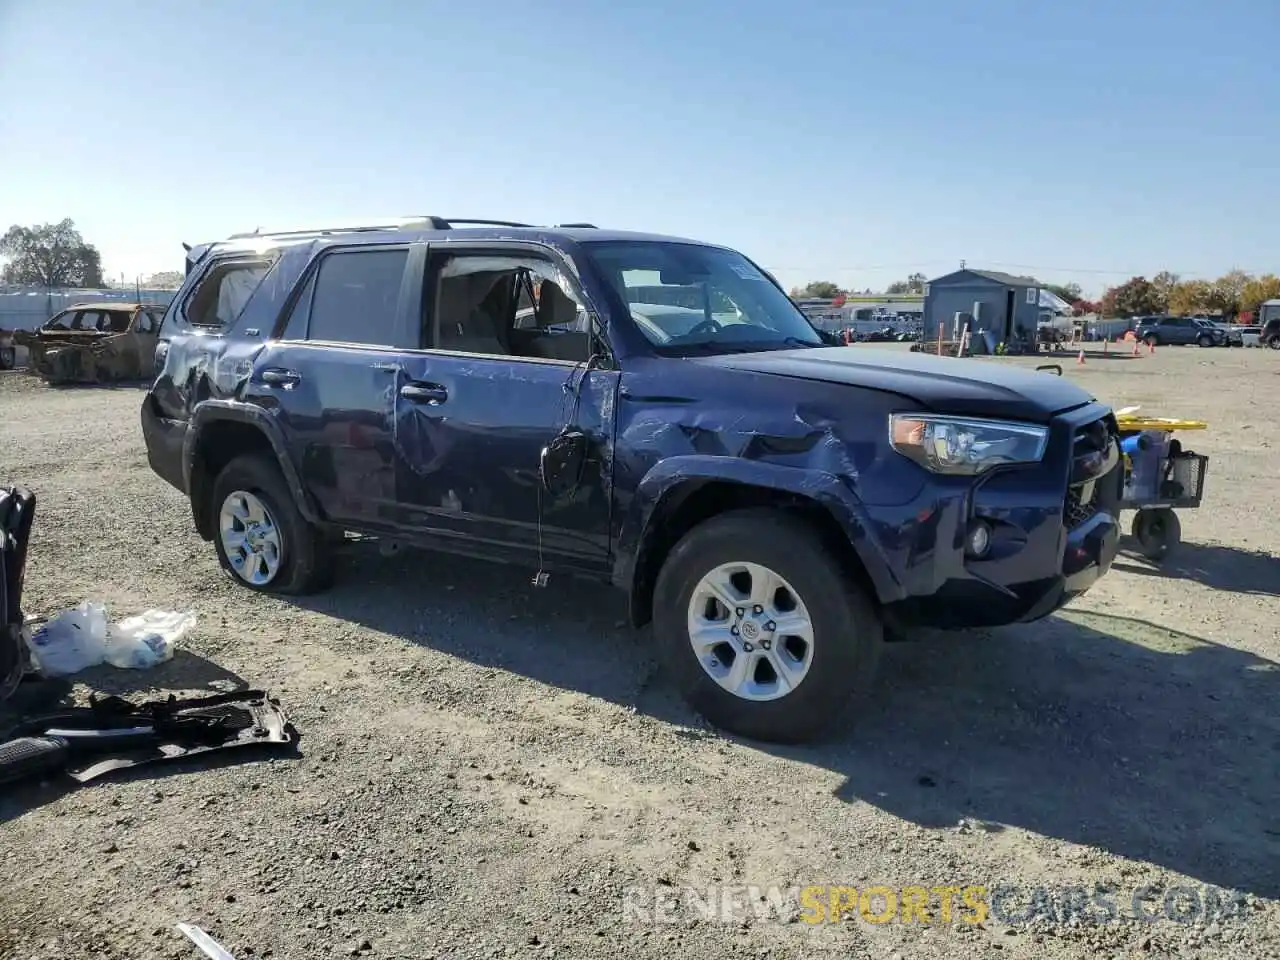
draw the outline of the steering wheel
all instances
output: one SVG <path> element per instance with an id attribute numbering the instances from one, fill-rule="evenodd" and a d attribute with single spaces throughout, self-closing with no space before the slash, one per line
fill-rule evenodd
<path id="1" fill-rule="evenodd" d="M 682 338 L 692 336 L 701 333 L 714 333 L 721 329 L 720 325 L 713 319 L 708 318 L 701 321 L 696 324 L 682 335 Z"/>

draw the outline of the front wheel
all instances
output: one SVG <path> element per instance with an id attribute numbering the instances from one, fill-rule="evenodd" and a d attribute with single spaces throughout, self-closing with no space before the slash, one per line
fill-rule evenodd
<path id="1" fill-rule="evenodd" d="M 1162 560 L 1180 541 L 1180 522 L 1173 508 L 1162 507 L 1140 510 L 1136 514 L 1131 525 L 1131 533 L 1137 542 L 1142 555 L 1151 560 Z"/>
<path id="2" fill-rule="evenodd" d="M 1211 336 L 1203 335 L 1197 339 L 1198 345 L 1202 348 L 1211 347 L 1215 344 Z"/>
<path id="3" fill-rule="evenodd" d="M 752 509 L 722 514 L 695 527 L 672 550 L 659 573 L 654 596 L 654 631 L 659 657 L 686 700 L 710 722 L 730 732 L 763 741 L 797 743 L 841 730 L 839 719 L 873 682 L 883 644 L 883 627 L 876 606 L 806 524 L 776 511 Z"/>
<path id="4" fill-rule="evenodd" d="M 214 540 L 220 564 L 237 583 L 255 591 L 297 595 L 313 592 L 327 582 L 329 569 L 327 547 L 323 535 L 302 516 L 277 465 L 262 455 L 247 455 L 234 459 L 219 473 L 213 485 L 211 505 L 215 524 Z"/>
<path id="5" fill-rule="evenodd" d="M 1274 350 L 1280 350 L 1280 335 L 1277 335 L 1270 338 L 1267 342 L 1268 347 Z"/>
<path id="6" fill-rule="evenodd" d="M 1157 336 L 1152 334 L 1145 337 L 1145 343 L 1150 347 L 1155 347 L 1159 345 L 1159 340 Z"/>

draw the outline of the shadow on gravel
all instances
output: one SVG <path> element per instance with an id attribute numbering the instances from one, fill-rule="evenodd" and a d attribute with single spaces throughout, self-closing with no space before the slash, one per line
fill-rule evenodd
<path id="1" fill-rule="evenodd" d="M 826 768 L 845 777 L 840 799 L 867 802 L 922 826 L 953 827 L 963 818 L 1012 826 L 1170 868 L 1209 884 L 1280 897 L 1280 665 L 1143 621 L 1072 611 L 1036 624 L 981 635 L 961 634 L 888 647 L 882 684 L 846 736 L 827 744 L 791 749 L 752 742 L 748 746 Z M 352 547 L 332 592 L 294 600 L 305 607 L 483 665 L 620 704 L 675 724 L 700 728 L 701 722 L 659 677 L 642 639 L 625 624 L 622 597 L 610 589 L 556 578 L 543 590 L 530 589 L 524 569 L 415 552 L 384 559 L 368 544 Z"/>
<path id="2" fill-rule="evenodd" d="M 1146 622 L 1122 617 L 1071 611 L 1032 625 L 889 648 L 881 692 L 859 719 L 853 736 L 838 744 L 788 753 L 844 774 L 840 798 L 863 801 L 925 827 L 954 827 L 962 817 L 1014 827 L 1170 868 L 1203 882 L 1274 898 L 1280 891 L 1280 664 Z"/>
<path id="3" fill-rule="evenodd" d="M 7 739 L 7 732 L 26 719 L 57 713 L 62 708 L 86 703 L 88 693 L 122 696 L 137 702 L 167 697 L 170 693 L 187 696 L 249 689 L 243 678 L 190 651 L 179 649 L 172 660 L 146 671 L 116 669 L 108 666 L 93 668 L 69 678 L 24 681 L 10 699 L 0 705 L 0 740 Z M 255 749 L 241 748 L 223 753 L 212 752 L 184 761 L 171 761 L 117 771 L 80 787 L 70 777 L 53 774 L 45 781 L 25 781 L 0 787 L 0 824 L 73 791 L 93 789 L 115 783 L 160 778 L 246 762 L 264 755 Z M 288 758 L 298 755 L 273 744 L 270 756 Z M 88 688 L 83 697 L 77 695 L 77 685 Z"/>
<path id="4" fill-rule="evenodd" d="M 1140 575 L 1189 580 L 1220 590 L 1249 594 L 1280 595 L 1280 558 L 1267 553 L 1214 544 L 1201 544 L 1183 541 L 1160 564 L 1153 564 L 1137 555 L 1126 551 L 1122 554 L 1126 560 L 1115 563 L 1115 569 Z"/>

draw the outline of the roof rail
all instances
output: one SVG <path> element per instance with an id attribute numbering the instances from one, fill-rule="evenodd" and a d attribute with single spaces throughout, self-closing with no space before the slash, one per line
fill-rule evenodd
<path id="1" fill-rule="evenodd" d="M 450 225 L 503 226 L 521 228 L 526 228 L 534 226 L 530 224 L 503 220 L 481 219 L 451 218 L 435 218 L 444 221 L 444 225 L 436 229 L 449 229 Z"/>
<path id="2" fill-rule="evenodd" d="M 598 229 L 595 224 L 583 222 L 576 222 L 572 223 L 565 223 L 556 225 L 559 228 L 572 229 L 578 228 L 583 229 Z"/>
<path id="3" fill-rule="evenodd" d="M 338 225 L 316 228 L 281 230 L 263 230 L 259 228 L 252 231 L 233 234 L 228 239 L 247 239 L 257 237 L 290 237 L 317 236 L 334 233 L 385 231 L 417 226 L 430 229 L 442 230 L 449 229 L 449 222 L 437 216 L 417 216 L 415 217 L 389 218 L 380 222 Z"/>

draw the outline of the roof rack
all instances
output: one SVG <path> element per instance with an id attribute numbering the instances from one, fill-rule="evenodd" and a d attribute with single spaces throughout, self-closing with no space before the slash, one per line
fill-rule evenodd
<path id="1" fill-rule="evenodd" d="M 572 229 L 598 229 L 595 224 L 583 222 L 575 222 L 571 223 L 565 223 L 556 225 L 559 228 Z"/>
<path id="2" fill-rule="evenodd" d="M 321 236 L 335 233 L 374 232 L 413 228 L 437 230 L 449 230 L 457 226 L 499 226 L 517 228 L 533 228 L 532 224 L 506 220 L 471 218 L 450 218 L 429 215 L 413 217 L 393 218 L 372 223 L 346 224 L 315 228 L 280 230 L 263 230 L 259 228 L 252 231 L 232 234 L 228 239 L 235 240 L 259 237 L 296 237 Z M 595 224 L 585 223 L 559 224 L 560 228 L 583 228 L 596 229 Z"/>
<path id="3" fill-rule="evenodd" d="M 416 226 L 431 229 L 444 230 L 449 228 L 449 223 L 442 218 L 433 216 L 417 216 L 413 217 L 389 218 L 380 222 L 337 225 L 328 227 L 284 230 L 263 230 L 259 228 L 253 231 L 234 234 L 227 239 L 248 239 L 256 237 L 290 237 L 317 236 L 334 233 L 365 232 L 372 232 L 402 229 Z"/>
<path id="4" fill-rule="evenodd" d="M 503 226 L 521 228 L 528 228 L 535 225 L 525 223 L 501 220 L 483 219 L 448 218 L 432 218 L 441 221 L 444 225 L 436 229 L 449 229 L 450 225 Z"/>

